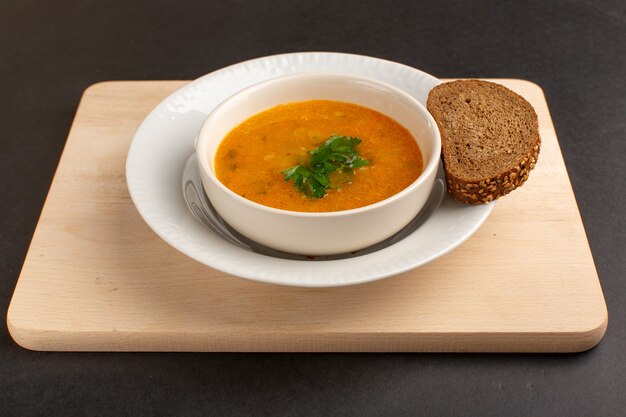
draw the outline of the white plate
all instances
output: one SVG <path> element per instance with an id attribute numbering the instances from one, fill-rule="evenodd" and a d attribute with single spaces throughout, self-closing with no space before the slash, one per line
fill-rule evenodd
<path id="1" fill-rule="evenodd" d="M 195 135 L 209 112 L 219 103 L 244 87 L 280 75 L 310 71 L 323 71 L 353 73 L 378 79 L 401 88 L 425 104 L 429 90 L 439 84 L 439 80 L 419 70 L 394 62 L 358 55 L 318 52 L 286 54 L 261 58 L 234 65 L 203 76 L 175 92 L 158 105 L 146 118 L 136 133 L 129 151 L 126 167 L 127 184 L 133 201 L 144 220 L 158 235 L 175 248 L 194 259 L 213 268 L 241 277 L 269 283 L 307 287 L 327 287 L 357 284 L 392 276 L 423 265 L 449 252 L 471 236 L 487 218 L 495 204 L 468 206 L 455 202 L 443 192 L 443 184 L 440 180 L 428 207 L 417 222 L 418 226 L 380 246 L 348 256 L 317 259 L 294 257 L 289 259 L 256 252 L 232 243 L 200 224 L 188 209 L 181 188 L 182 176 L 188 159 L 194 152 Z"/>

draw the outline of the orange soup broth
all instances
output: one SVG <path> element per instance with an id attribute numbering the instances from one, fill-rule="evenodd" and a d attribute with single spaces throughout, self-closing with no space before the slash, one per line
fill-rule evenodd
<path id="1" fill-rule="evenodd" d="M 287 210 L 305 212 L 325 212 L 352 209 L 376 203 L 399 192 L 416 180 L 423 170 L 423 163 L 421 153 L 414 139 L 408 130 L 392 119 L 376 111 L 351 103 L 323 100 L 315 100 L 279 105 L 251 117 L 230 131 L 219 146 L 215 158 L 215 172 L 218 179 L 228 188 L 247 199 L 271 207 Z M 295 187 L 293 181 L 286 181 L 281 171 L 298 164 L 305 165 L 310 157 L 309 152 L 322 144 L 333 134 L 357 137 L 363 141 L 356 147 L 360 157 L 369 161 L 369 165 L 358 170 L 336 189 L 330 189 L 323 198 L 307 197 Z"/>

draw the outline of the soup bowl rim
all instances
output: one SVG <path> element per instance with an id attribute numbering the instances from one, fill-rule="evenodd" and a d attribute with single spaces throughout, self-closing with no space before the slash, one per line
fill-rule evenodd
<path id="1" fill-rule="evenodd" d="M 440 132 L 434 119 L 426 107 L 415 98 L 403 90 L 390 84 L 369 77 L 339 72 L 303 72 L 294 74 L 284 75 L 259 82 L 240 90 L 227 98 L 215 107 L 208 115 L 202 125 L 196 137 L 195 146 L 200 168 L 203 173 L 202 179 L 207 178 L 222 191 L 237 202 L 268 213 L 298 217 L 317 218 L 340 217 L 349 216 L 373 210 L 392 203 L 410 193 L 434 176 L 428 175 L 437 171 L 440 162 L 441 146 Z M 414 181 L 402 190 L 386 198 L 374 203 L 351 209 L 333 211 L 313 212 L 296 211 L 272 207 L 255 202 L 239 195 L 224 185 L 218 178 L 209 164 L 210 158 L 215 158 L 216 151 L 207 158 L 207 148 L 210 137 L 211 124 L 224 108 L 236 100 L 247 95 L 249 97 L 257 92 L 274 84 L 301 78 L 303 82 L 309 78 L 316 79 L 341 79 L 359 81 L 374 84 L 385 89 L 412 104 L 427 120 L 433 134 L 431 139 L 434 140 L 432 156 L 426 162 L 422 171 Z M 244 118 L 230 128 L 233 129 L 252 115 Z M 298 101 L 290 100 L 275 105 Z M 420 148 L 422 155 L 425 161 L 422 149 Z M 220 143 L 225 138 L 221 137 Z"/>

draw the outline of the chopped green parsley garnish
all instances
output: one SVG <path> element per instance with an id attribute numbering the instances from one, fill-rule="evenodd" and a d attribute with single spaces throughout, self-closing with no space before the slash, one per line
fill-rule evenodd
<path id="1" fill-rule="evenodd" d="M 331 135 L 324 143 L 317 148 L 308 153 L 312 156 L 306 165 L 297 165 L 281 171 L 286 181 L 293 180 L 295 187 L 307 196 L 315 198 L 322 198 L 332 186 L 329 174 L 336 171 L 344 174 L 353 175 L 356 169 L 363 167 L 369 164 L 368 160 L 363 159 L 358 156 L 358 152 L 355 148 L 362 140 L 354 137 L 335 135 Z"/>

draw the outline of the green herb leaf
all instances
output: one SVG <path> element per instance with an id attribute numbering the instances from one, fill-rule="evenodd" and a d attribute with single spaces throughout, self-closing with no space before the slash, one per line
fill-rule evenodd
<path id="1" fill-rule="evenodd" d="M 311 159 L 305 166 L 301 165 L 294 166 L 284 170 L 282 172 L 286 181 L 293 180 L 295 187 L 309 197 L 320 198 L 325 196 L 327 190 L 331 188 L 331 182 L 328 174 L 335 171 L 340 171 L 346 174 L 354 175 L 354 170 L 369 165 L 368 161 L 359 157 L 358 152 L 355 148 L 362 140 L 354 137 L 335 135 L 331 135 L 324 143 L 317 148 L 309 152 Z"/>

